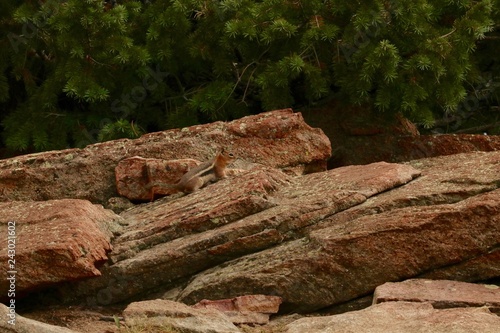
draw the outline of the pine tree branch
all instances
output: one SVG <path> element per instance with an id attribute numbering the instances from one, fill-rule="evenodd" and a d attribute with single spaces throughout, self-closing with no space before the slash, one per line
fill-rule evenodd
<path id="1" fill-rule="evenodd" d="M 231 91 L 225 100 L 219 108 L 217 108 L 216 112 L 220 111 L 227 103 L 241 81 L 244 74 L 249 67 L 255 64 L 255 65 L 258 63 L 254 62 L 252 62 L 245 66 L 245 67 L 239 76 Z M 251 77 L 252 76 L 250 76 L 249 81 Z M 253 74 L 254 70 L 252 73 Z"/>
<path id="2" fill-rule="evenodd" d="M 456 28 L 453 29 L 453 30 L 446 34 L 439 37 L 437 38 L 441 38 L 443 39 L 448 37 L 453 34 L 456 30 Z"/>
<path id="3" fill-rule="evenodd" d="M 256 66 L 251 73 L 247 82 L 242 98 L 242 102 L 246 104 L 245 101 L 247 93 L 248 92 L 251 80 L 251 79 L 253 76 L 258 67 Z"/>
<path id="4" fill-rule="evenodd" d="M 494 123 L 485 125 L 477 126 L 469 128 L 459 130 L 452 132 L 455 134 L 461 134 L 470 133 L 470 134 L 479 132 L 487 130 L 492 128 L 499 127 L 500 127 L 500 122 L 496 122 Z"/>
<path id="5" fill-rule="evenodd" d="M 217 112 L 221 110 L 227 103 L 234 92 L 241 81 L 246 70 L 252 65 L 257 65 L 251 73 L 247 82 L 247 83 L 242 100 L 243 104 L 246 97 L 246 94 L 248 90 L 250 83 L 250 81 L 258 66 L 260 59 L 269 51 L 270 47 L 269 47 L 261 53 L 256 61 L 253 61 L 246 66 L 238 77 L 236 82 L 233 87 L 230 94 L 229 94 L 224 102 L 216 111 Z"/>

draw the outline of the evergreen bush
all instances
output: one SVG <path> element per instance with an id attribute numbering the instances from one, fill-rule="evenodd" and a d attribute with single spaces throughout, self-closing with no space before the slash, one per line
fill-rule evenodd
<path id="1" fill-rule="evenodd" d="M 145 131 L 184 126 L 206 121 L 234 119 L 243 115 L 278 108 L 310 104 L 332 94 L 346 102 L 373 105 L 381 112 L 400 113 L 430 128 L 435 121 L 460 112 L 469 90 L 485 80 L 484 64 L 495 64 L 487 70 L 494 83 L 498 81 L 497 49 L 482 41 L 486 51 L 478 59 L 478 41 L 494 35 L 499 16 L 499 0 L 372 0 L 348 2 L 337 0 L 142 0 L 59 0 L 29 1 L 13 0 L 0 3 L 0 29 L 2 33 L 0 53 L 0 105 L 3 111 L 0 117 L 5 145 L 14 150 L 36 150 L 57 149 L 121 137 L 136 137 Z"/>

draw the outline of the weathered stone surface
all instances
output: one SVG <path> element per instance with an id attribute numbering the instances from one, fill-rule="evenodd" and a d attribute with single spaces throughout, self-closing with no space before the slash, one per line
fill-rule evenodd
<path id="1" fill-rule="evenodd" d="M 183 280 L 198 272 L 243 255 L 263 250 L 288 240 L 302 237 L 304 228 L 340 211 L 363 202 L 369 196 L 409 182 L 419 175 L 419 171 L 410 166 L 381 163 L 368 166 L 339 169 L 293 178 L 276 169 L 256 168 L 210 185 L 195 193 L 171 200 L 168 198 L 127 211 L 120 215 L 129 223 L 124 233 L 115 239 L 111 259 L 113 264 L 103 269 L 103 278 L 96 280 L 84 281 L 62 293 L 70 298 L 91 295 L 98 302 L 101 294 L 107 294 L 101 298 L 111 303 L 125 300 L 142 293 L 174 288 Z M 248 291 L 240 294 L 222 295 L 210 295 L 191 301 L 195 303 L 203 298 L 212 299 L 230 298 L 254 292 Z"/>
<path id="2" fill-rule="evenodd" d="M 147 186 L 156 182 L 174 184 L 190 169 L 202 162 L 191 159 L 170 160 L 170 161 L 135 156 L 120 161 L 115 169 L 116 185 L 118 194 L 131 200 L 146 201 L 152 201 L 155 197 L 172 194 L 178 192 L 173 188 L 169 188 L 157 186 L 149 187 Z"/>
<path id="3" fill-rule="evenodd" d="M 494 190 L 499 187 L 500 177 L 499 165 L 500 161 L 500 151 L 487 153 L 481 152 L 431 158 L 412 161 L 405 163 L 421 171 L 421 176 L 406 185 L 381 193 L 350 209 L 339 213 L 324 221 L 315 225 L 314 228 L 321 228 L 325 225 L 343 223 L 354 220 L 358 217 L 375 214 L 393 209 L 411 206 L 426 206 L 458 202 L 481 193 Z"/>
<path id="4" fill-rule="evenodd" d="M 115 168 L 122 159 L 135 156 L 168 160 L 182 158 L 192 158 L 202 161 L 212 158 L 219 148 L 229 148 L 241 159 L 273 167 L 288 168 L 300 166 L 323 165 L 332 152 L 328 138 L 319 130 L 313 129 L 305 123 L 300 113 L 294 113 L 289 108 L 243 118 L 227 123 L 220 122 L 186 128 L 147 134 L 136 140 L 125 139 L 90 145 L 83 149 L 71 149 L 33 154 L 0 160 L 0 182 L 2 186 L 0 193 L 0 201 L 27 200 L 43 200 L 69 198 L 87 199 L 95 203 L 105 204 L 109 198 L 117 196 L 115 181 Z"/>
<path id="5" fill-rule="evenodd" d="M 491 313 L 485 308 L 460 308 L 439 310 L 433 308 L 431 304 L 427 303 L 399 302 L 388 302 L 375 305 L 362 310 L 333 316 L 304 318 L 298 320 L 287 325 L 287 333 L 342 333 L 365 332 L 403 333 L 468 333 L 472 332 L 491 333 L 498 333 L 500 326 L 500 317 Z"/>
<path id="6" fill-rule="evenodd" d="M 278 312 L 280 304 L 282 303 L 282 298 L 277 296 L 257 295 L 248 295 L 232 298 L 234 299 L 212 300 L 203 300 L 192 306 L 194 308 L 207 309 L 211 309 L 223 312 L 235 324 L 265 325 L 269 323 L 270 314 L 274 314 Z"/>
<path id="7" fill-rule="evenodd" d="M 457 202 L 498 188 L 500 183 L 500 173 L 498 165 L 500 164 L 500 152 L 478 152 L 437 157 L 412 161 L 406 163 L 422 171 L 422 175 L 410 183 L 372 197 L 361 204 L 334 215 L 310 227 L 309 230 L 321 229 L 326 226 L 346 223 L 353 221 L 362 216 L 372 215 L 398 208 L 410 206 L 429 206 Z M 458 263 L 423 273 L 418 277 L 433 279 L 447 279 L 463 281 L 479 281 L 491 279 L 500 276 L 500 252 L 497 248 L 479 256 L 470 258 Z"/>
<path id="8" fill-rule="evenodd" d="M 50 286 L 37 300 L 43 300 L 45 296 L 58 296 L 57 301 L 100 306 L 131 300 L 165 298 L 193 304 L 203 299 L 226 299 L 221 301 L 202 301 L 198 307 L 214 306 L 225 311 L 220 323 L 267 323 L 269 311 L 277 311 L 277 304 L 261 304 L 252 294 L 274 295 L 272 299 L 284 299 L 279 311 L 308 312 L 361 298 L 368 299 L 376 287 L 387 282 L 419 277 L 477 281 L 500 277 L 500 152 L 459 154 L 395 164 L 386 162 L 337 168 L 329 171 L 307 174 L 312 171 L 322 171 L 331 147 L 324 135 L 305 124 L 300 116 L 286 109 L 226 123 L 217 123 L 146 135 L 137 140 L 120 140 L 73 150 L 31 155 L 0 161 L 0 201 L 15 198 L 30 200 L 57 197 L 88 198 L 95 202 L 107 202 L 121 212 L 119 217 L 87 201 L 69 200 L 0 204 L 0 226 L 5 229 L 7 221 L 16 221 L 18 241 L 24 243 L 16 257 L 19 299 L 27 292 Z M 149 200 L 151 192 L 143 191 L 152 178 L 174 183 L 187 168 L 179 158 L 194 158 L 193 164 L 212 158 L 220 147 L 231 149 L 239 158 L 233 164 L 229 177 L 189 195 L 173 195 L 150 203 L 134 206 L 123 198 L 116 197 L 116 188 L 135 200 Z M 195 322 L 188 330 L 210 330 L 201 323 L 213 321 L 210 316 L 178 303 L 163 304 L 158 300 L 145 305 L 141 315 L 131 315 L 129 320 L 156 326 L 166 324 L 164 313 L 173 318 L 173 324 Z M 377 304 L 370 309 L 389 319 L 399 315 L 389 305 Z M 425 306 L 403 313 L 402 318 L 429 318 Z M 352 130 L 351 135 L 380 135 L 377 126 Z M 431 319 L 452 317 L 449 311 L 429 313 Z M 430 147 L 444 154 L 456 151 L 448 147 Z M 475 318 L 470 309 L 463 309 L 465 318 Z M 5 295 L 6 280 L 0 283 L 0 295 Z M 476 297 L 467 304 L 482 304 Z M 403 131 L 414 134 L 402 122 Z M 22 229 L 27 219 L 30 229 Z"/>
<path id="9" fill-rule="evenodd" d="M 262 313 L 271 314 L 278 313 L 280 304 L 282 303 L 282 299 L 278 296 L 258 295 L 246 295 L 246 296 L 235 297 L 235 308 L 239 311 L 245 311 L 258 312 Z"/>
<path id="10" fill-rule="evenodd" d="M 161 199 L 149 204 L 144 204 L 120 214 L 128 225 L 122 234 L 113 241 L 114 250 L 110 256 L 113 264 L 102 268 L 103 278 L 84 281 L 75 286 L 71 286 L 63 293 L 69 298 L 90 295 L 94 302 L 105 304 L 117 302 L 160 288 L 166 290 L 175 286 L 179 279 L 187 278 L 195 273 L 245 253 L 251 253 L 280 242 L 282 235 L 272 227 L 278 225 L 280 221 L 264 220 L 260 212 L 265 213 L 277 205 L 266 197 L 289 181 L 289 176 L 276 169 L 257 169 L 236 177 L 225 179 L 201 189 L 193 194 L 178 197 Z"/>
<path id="11" fill-rule="evenodd" d="M 190 140 L 213 138 L 213 146 L 205 144 L 199 155 L 189 155 L 201 161 L 212 157 L 219 144 L 230 137 L 239 156 L 251 156 L 244 168 L 235 162 L 238 172 L 231 172 L 229 177 L 189 195 L 174 195 L 127 209 L 120 214 L 122 226 L 115 234 L 109 260 L 100 268 L 101 276 L 55 286 L 62 301 L 90 305 L 105 305 L 131 300 L 166 298 L 193 304 L 203 299 L 224 299 L 257 293 L 282 297 L 284 301 L 279 311 L 309 312 L 371 295 L 376 287 L 386 282 L 419 277 L 440 277 L 468 281 L 478 281 L 500 277 L 499 243 L 500 239 L 500 152 L 460 154 L 399 164 L 381 162 L 368 165 L 343 167 L 324 172 L 302 175 L 305 162 L 296 164 L 299 158 L 292 154 L 316 156 L 320 150 L 315 131 L 302 126 L 292 113 L 279 111 L 262 116 L 256 124 L 245 121 L 185 129 L 177 132 L 179 141 L 185 144 L 188 137 L 184 132 L 192 130 Z M 124 177 L 132 175 L 163 178 L 168 159 L 186 156 L 171 151 L 161 157 L 154 154 L 124 161 Z M 229 311 L 228 316 L 236 323 L 248 322 L 248 317 L 240 316 L 240 311 Z M 274 153 L 275 157 L 266 167 L 255 162 Z M 149 153 L 166 144 L 147 141 Z M 303 157 L 301 161 L 310 161 L 309 167 L 322 164 L 314 157 Z M 253 322 L 265 322 L 264 316 L 256 315 Z M 136 168 L 126 164 L 131 161 L 141 166 Z M 128 146 L 126 155 L 135 151 Z M 142 183 L 134 187 L 140 190 Z"/>
<path id="12" fill-rule="evenodd" d="M 130 326 L 149 327 L 147 328 L 158 327 L 170 328 L 188 333 L 205 333 L 209 332 L 216 333 L 238 333 L 242 332 L 229 320 L 229 318 L 219 311 L 206 309 L 196 309 L 180 303 L 164 300 L 152 300 L 150 301 L 136 302 L 129 304 L 123 313 L 126 323 Z"/>
<path id="13" fill-rule="evenodd" d="M 481 307 L 485 306 L 496 312 L 500 309 L 500 287 L 495 285 L 476 284 L 446 280 L 411 279 L 403 282 L 393 283 L 386 283 L 376 288 L 373 300 L 374 304 L 385 302 L 397 301 L 428 302 L 432 304 L 434 308 L 473 307 Z"/>
<path id="14" fill-rule="evenodd" d="M 311 232 L 307 238 L 294 241 L 247 256 L 201 273 L 185 288 L 180 297 L 183 302 L 192 303 L 207 297 L 223 298 L 251 292 L 283 296 L 285 310 L 312 311 L 331 305 L 344 302 L 372 292 L 377 286 L 386 282 L 404 279 L 483 255 L 498 246 L 500 231 L 500 190 L 495 190 L 453 204 L 402 208 L 374 215 L 360 217 L 355 220 Z"/>
<path id="15" fill-rule="evenodd" d="M 15 257 L 8 257 L 8 244 L 6 240 L 0 243 L 0 261 L 4 271 L 17 271 L 16 278 L 16 293 L 18 297 L 28 291 L 45 287 L 66 281 L 71 281 L 94 276 L 99 276 L 100 272 L 96 267 L 107 260 L 107 254 L 112 248 L 110 242 L 112 235 L 113 223 L 120 218 L 112 212 L 87 201 L 67 199 L 41 202 L 12 202 L 0 203 L 0 235 L 12 235 L 15 247 Z M 0 290 L 2 298 L 7 295 L 8 283 L 7 279 L 0 279 Z M 8 261 L 9 258 L 16 261 Z"/>
<path id="16" fill-rule="evenodd" d="M 281 297 L 264 295 L 247 295 L 243 296 L 239 296 L 231 299 L 215 300 L 203 300 L 192 306 L 195 308 L 209 308 L 221 311 L 257 312 L 271 314 L 277 313 L 282 302 Z"/>
<path id="17" fill-rule="evenodd" d="M 78 333 L 70 329 L 47 324 L 34 320 L 23 317 L 17 314 L 14 316 L 7 306 L 0 303 L 0 331 L 3 333 Z M 14 319 L 13 324 L 9 323 L 9 321 Z"/>

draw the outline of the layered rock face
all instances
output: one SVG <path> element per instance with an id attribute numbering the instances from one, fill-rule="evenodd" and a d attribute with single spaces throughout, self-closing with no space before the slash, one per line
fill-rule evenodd
<path id="1" fill-rule="evenodd" d="M 10 242 L 5 242 L 0 247 L 1 264 L 5 272 L 15 272 L 15 288 L 19 297 L 28 292 L 68 281 L 76 281 L 89 277 L 101 276 L 100 271 L 96 268 L 108 260 L 107 255 L 111 250 L 112 225 L 118 222 L 120 218 L 110 211 L 84 200 L 66 199 L 68 200 L 51 200 L 43 202 L 0 202 L 0 235 L 11 234 Z M 0 279 L 1 299 L 5 299 L 10 284 L 8 280 Z"/>
<path id="2" fill-rule="evenodd" d="M 371 294 L 384 283 L 416 278 L 473 282 L 497 279 L 500 275 L 500 151 L 467 153 L 416 160 L 399 164 L 382 162 L 325 170 L 331 148 L 322 131 L 307 126 L 300 115 L 289 110 L 280 110 L 227 123 L 217 123 L 147 135 L 137 140 L 120 140 L 72 150 L 31 155 L 0 161 L 0 199 L 0 217 L 3 229 L 8 221 L 17 221 L 19 266 L 18 291 L 28 293 L 50 287 L 62 303 L 102 306 L 141 300 L 164 299 L 192 305 L 209 304 L 207 300 L 234 299 L 246 295 L 264 295 L 280 298 L 280 311 L 308 313 L 348 302 Z M 144 187 L 152 176 L 172 181 L 178 176 L 166 175 L 165 170 L 175 172 L 212 158 L 218 149 L 230 147 L 237 158 L 228 177 L 190 194 L 172 194 L 152 202 L 139 202 L 150 199 Z M 122 193 L 137 202 L 115 212 L 102 208 L 117 200 L 117 186 Z M 436 312 L 426 303 L 415 311 L 431 321 Z M 391 305 L 376 303 L 369 311 L 392 313 Z M 0 259 L 3 265 L 7 259 L 6 244 L 0 244 Z M 295 327 L 314 327 L 304 320 Z M 483 312 L 470 313 L 472 319 L 484 316 Z M 8 286 L 0 284 L 3 296 Z M 290 332 L 301 331 L 290 326 Z"/>
<path id="3" fill-rule="evenodd" d="M 72 149 L 26 155 L 0 161 L 0 182 L 2 186 L 0 193 L 0 201 L 29 201 L 33 200 L 40 201 L 66 198 L 85 199 L 95 203 L 106 204 L 108 199 L 118 195 L 115 180 L 115 169 L 119 162 L 126 158 L 136 156 L 168 160 L 182 158 L 189 158 L 203 161 L 213 157 L 216 151 L 222 148 L 230 149 L 242 160 L 260 163 L 273 167 L 289 169 L 298 168 L 324 168 L 331 153 L 330 142 L 321 130 L 312 128 L 305 123 L 300 113 L 294 113 L 289 108 L 251 117 L 246 117 L 229 123 L 219 122 L 168 131 L 147 134 L 136 140 L 123 139 L 91 145 L 83 149 Z"/>

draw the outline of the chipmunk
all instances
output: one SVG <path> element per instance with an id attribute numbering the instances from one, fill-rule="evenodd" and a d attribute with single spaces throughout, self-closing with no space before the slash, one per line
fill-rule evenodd
<path id="1" fill-rule="evenodd" d="M 149 185 L 148 188 L 152 189 L 152 200 L 154 197 L 154 186 L 173 188 L 180 192 L 191 193 L 210 183 L 226 177 L 225 169 L 235 158 L 233 154 L 222 149 L 214 158 L 195 167 L 184 174 L 176 184 L 154 183 Z"/>

